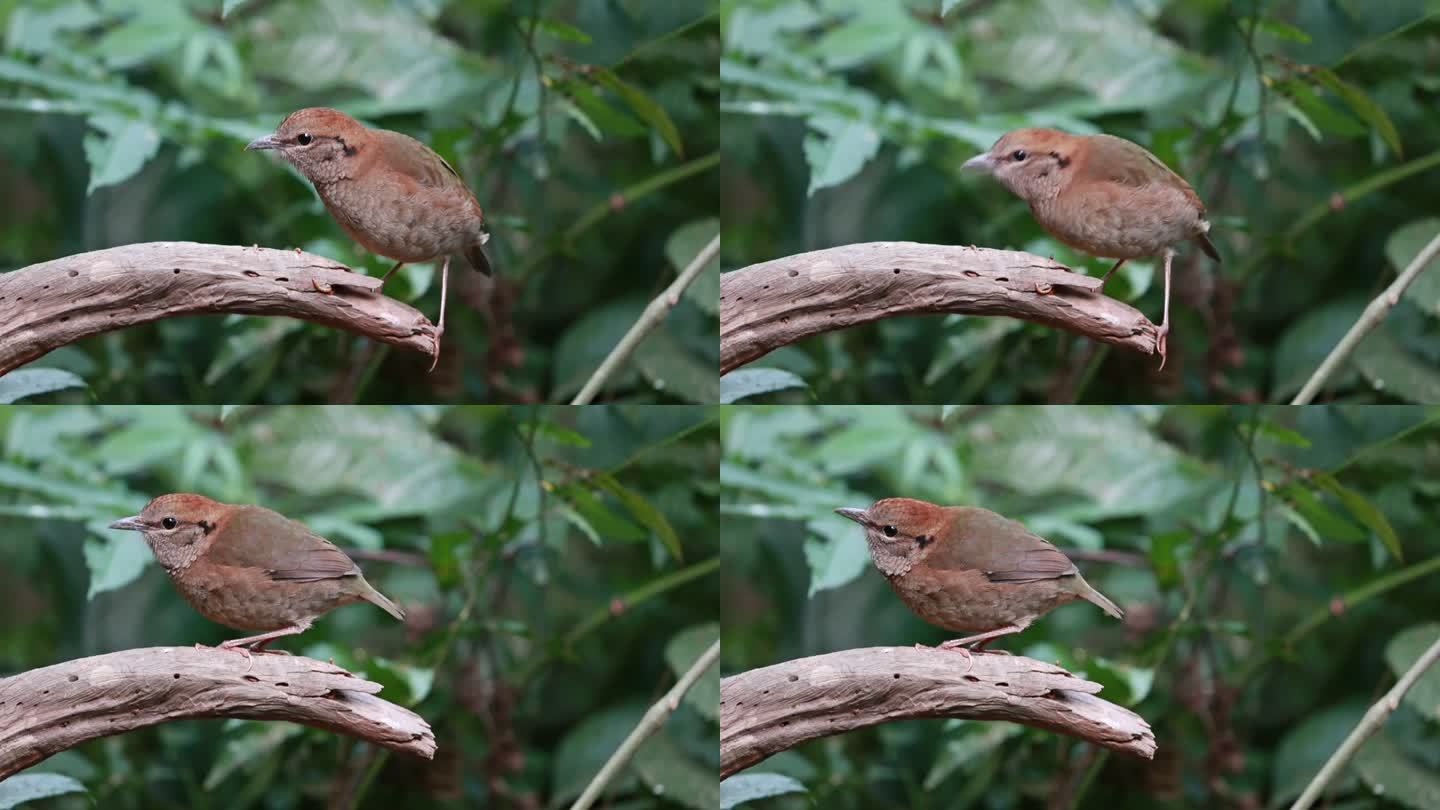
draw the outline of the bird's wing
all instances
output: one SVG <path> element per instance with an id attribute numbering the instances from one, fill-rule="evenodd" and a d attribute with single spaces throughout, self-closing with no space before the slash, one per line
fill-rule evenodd
<path id="1" fill-rule="evenodd" d="M 955 516 L 956 535 L 948 543 L 933 543 L 924 559 L 931 567 L 959 570 L 979 570 L 994 582 L 1029 582 L 1055 578 L 1077 573 L 1076 567 L 1066 555 L 1048 541 L 1026 530 L 1023 525 L 988 510 L 971 507 L 960 507 Z"/>
<path id="2" fill-rule="evenodd" d="M 1144 187 L 1167 177 L 1188 190 L 1189 184 L 1149 151 L 1130 141 L 1110 135 L 1099 134 L 1090 137 L 1090 155 L 1082 167 L 1081 177 L 1087 181 L 1112 182 L 1134 187 Z"/>
<path id="3" fill-rule="evenodd" d="M 421 142 L 404 134 L 386 130 L 375 131 L 388 146 L 385 150 L 385 164 L 387 168 L 426 187 L 439 187 L 451 184 L 463 185 L 457 171 L 437 153 Z"/>
<path id="4" fill-rule="evenodd" d="M 220 565 L 264 569 L 273 580 L 313 581 L 359 574 L 359 568 L 347 555 L 332 543 L 301 524 L 271 510 L 255 506 L 240 506 L 218 527 L 227 535 L 226 542 L 213 544 L 206 555 L 207 561 Z"/>

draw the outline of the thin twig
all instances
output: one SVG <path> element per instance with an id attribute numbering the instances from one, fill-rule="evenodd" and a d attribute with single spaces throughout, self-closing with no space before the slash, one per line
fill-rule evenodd
<path id="1" fill-rule="evenodd" d="M 668 693 L 648 709 L 640 721 L 592 780 L 580 797 L 572 806 L 570 810 L 584 810 L 592 805 L 607 785 L 629 761 L 644 741 L 660 730 L 669 715 L 677 709 L 684 695 L 717 660 L 720 652 L 720 643 L 717 639 L 706 651 L 702 653 Z"/>
<path id="2" fill-rule="evenodd" d="M 1440 656 L 1440 639 L 1437 639 L 1414 663 L 1387 694 L 1369 708 L 1356 727 L 1326 762 L 1290 810 L 1305 810 L 1313 804 L 1327 785 L 1353 756 L 1367 738 L 1378 731 L 1390 714 L 1398 708 L 1401 699 L 1420 677 Z"/>
<path id="3" fill-rule="evenodd" d="M 681 295 L 700 273 L 718 254 L 720 241 L 718 235 L 703 247 L 669 287 L 649 303 L 640 317 L 606 358 L 570 404 L 575 405 L 587 404 L 593 400 L 608 379 L 629 357 L 642 340 L 657 326 L 678 302 Z"/>
<path id="4" fill-rule="evenodd" d="M 1364 338 L 1378 326 L 1392 308 L 1397 305 L 1405 291 L 1421 272 L 1440 252 L 1440 235 L 1436 235 L 1414 258 L 1389 287 L 1367 305 L 1360 317 L 1314 373 L 1293 400 L 1291 405 L 1303 405 L 1311 402 L 1331 375 L 1345 362 Z"/>

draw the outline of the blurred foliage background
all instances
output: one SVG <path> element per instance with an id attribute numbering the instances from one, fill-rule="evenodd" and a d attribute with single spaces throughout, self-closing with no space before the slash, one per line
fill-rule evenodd
<path id="1" fill-rule="evenodd" d="M 1097 276 L 1111 263 L 1079 254 L 1044 234 L 1021 201 L 987 177 L 960 177 L 959 166 L 1012 128 L 1039 126 L 1119 135 L 1144 145 L 1191 182 L 1207 205 L 1223 266 L 1185 248 L 1176 262 L 1169 365 L 1012 319 L 953 316 L 897 318 L 803 341 L 751 364 L 781 372 L 764 381 L 782 400 L 834 402 L 1026 402 L 1283 401 L 1293 396 L 1363 308 L 1440 230 L 1440 4 L 1432 0 L 1126 0 L 909 0 L 879 4 L 863 0 L 746 0 L 722 6 L 723 262 L 728 269 L 836 244 L 896 240 L 1028 250 Z M 1332 382 L 1329 396 L 1344 401 L 1433 402 L 1440 398 L 1440 269 L 1431 267 Z M 1161 304 L 1157 262 L 1128 262 L 1105 291 L 1159 320 Z"/>
<path id="2" fill-rule="evenodd" d="M 296 320 L 237 316 L 186 317 L 87 339 L 32 364 L 66 373 L 47 375 L 45 388 L 84 385 L 88 391 L 57 395 L 68 401 L 228 403 L 490 401 L 568 400 L 653 298 L 719 229 L 716 216 L 718 12 L 710 0 L 649 3 L 632 0 L 273 0 L 0 0 L 0 188 L 6 201 L 0 221 L 0 268 L 12 269 L 74 253 L 134 242 L 169 240 L 304 248 L 378 275 L 391 264 L 353 244 L 330 218 L 309 184 L 282 161 L 242 150 L 249 140 L 271 131 L 290 111 L 307 106 L 335 106 L 374 126 L 403 131 L 430 145 L 461 172 L 487 212 L 503 313 L 493 323 L 484 316 L 481 279 L 469 271 L 454 273 L 441 368 L 427 376 L 427 359 Z M 606 390 L 633 401 L 715 402 L 717 261 Z M 437 264 L 407 266 L 385 291 L 438 318 Z"/>
<path id="3" fill-rule="evenodd" d="M 367 744 L 286 722 L 182 721 L 87 743 L 29 769 L 76 778 L 87 792 L 29 806 L 145 808 L 443 807 L 555 808 L 572 802 L 642 714 L 716 640 L 718 435 L 713 407 L 588 406 L 287 408 L 15 407 L 0 409 L 0 585 L 8 608 L 0 613 L 0 673 L 7 674 L 93 654 L 154 645 L 214 644 L 237 634 L 204 619 L 181 599 L 138 535 L 105 528 L 161 493 L 193 490 L 225 501 L 260 503 L 306 523 L 353 554 L 373 584 L 408 610 L 404 625 L 362 604 L 336 609 L 282 648 L 335 663 L 384 683 L 383 698 L 415 709 L 433 726 L 440 749 L 433 763 L 384 754 Z M 718 667 L 707 674 L 606 793 L 611 807 L 713 809 L 717 804 Z"/>
<path id="4" fill-rule="evenodd" d="M 1110 808 L 1252 808 L 1288 806 L 1371 704 L 1440 634 L 1440 411 L 1413 406 L 1312 407 L 844 407 L 778 406 L 725 408 L 722 415 L 722 669 L 731 673 L 809 655 L 866 646 L 936 644 L 950 636 L 910 613 L 871 565 L 861 529 L 831 511 L 895 495 L 984 506 L 1021 521 L 1071 554 L 1089 581 L 1127 610 L 1123 625 L 1083 602 L 1055 610 L 1001 648 L 1060 664 L 1105 685 L 1101 697 L 1133 708 L 1153 726 L 1160 749 L 1153 763 L 1107 754 L 1070 738 L 1005 723 L 952 720 L 902 721 L 815 741 L 773 757 L 722 783 L 722 796 L 738 794 L 737 778 L 761 778 L 765 789 L 803 791 L 744 804 L 755 808 Z M 1327 808 L 1433 810 L 1440 798 L 1440 671 L 1431 670 L 1328 790 Z"/>

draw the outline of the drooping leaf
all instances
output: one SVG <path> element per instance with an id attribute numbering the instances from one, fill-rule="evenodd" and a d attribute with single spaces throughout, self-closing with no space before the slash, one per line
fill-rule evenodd
<path id="1" fill-rule="evenodd" d="M 68 388 L 86 388 L 86 382 L 74 373 L 60 369 L 46 368 L 21 368 L 0 377 L 0 404 L 10 404 L 22 399 Z"/>

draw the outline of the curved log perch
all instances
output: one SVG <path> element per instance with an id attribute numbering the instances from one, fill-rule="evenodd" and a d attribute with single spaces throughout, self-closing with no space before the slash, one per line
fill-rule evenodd
<path id="1" fill-rule="evenodd" d="M 782 346 L 816 334 L 898 315 L 936 313 L 1003 315 L 1040 323 L 1146 354 L 1156 354 L 1156 326 L 1135 308 L 1101 294 L 1099 278 L 1078 274 L 1052 260 L 1022 252 L 904 242 L 879 242 L 848 245 L 785 257 L 721 274 L 720 298 L 722 375 Z"/>
<path id="2" fill-rule="evenodd" d="M 301 656 L 253 655 L 248 666 L 238 651 L 187 647 L 157 647 L 128 650 L 73 660 L 0 679 L 0 780 L 82 742 L 178 719 L 209 717 L 292 721 L 351 736 L 401 752 L 433 759 L 437 743 L 427 722 L 414 712 L 374 696 L 382 686 L 359 678 L 334 665 Z"/>
<path id="3" fill-rule="evenodd" d="M 74 255 L 0 274 L 0 375 L 86 336 L 173 316 L 206 313 L 233 313 L 286 316 L 307 320 L 433 356 L 437 344 L 434 326 L 413 307 L 380 294 L 379 279 L 355 272 L 327 258 L 297 251 L 183 242 L 157 242 L 134 244 Z"/>
<path id="4" fill-rule="evenodd" d="M 722 679 L 720 703 L 721 779 L 805 741 L 899 719 L 943 717 L 1012 721 L 1065 734 L 1124 753 L 1153 759 L 1157 743 L 1148 723 L 1134 712 L 1094 696 L 1102 687 L 1053 665 L 1025 657 L 996 654 L 976 654 L 968 671 L 965 657 L 955 651 L 906 647 L 879 647 L 849 650 L 794 660 L 745 672 Z"/>

